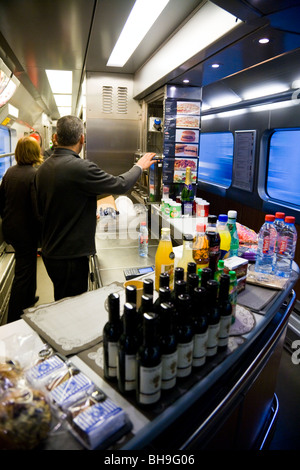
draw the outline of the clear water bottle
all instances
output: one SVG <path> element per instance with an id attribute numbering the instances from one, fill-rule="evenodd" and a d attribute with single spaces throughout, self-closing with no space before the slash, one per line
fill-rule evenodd
<path id="1" fill-rule="evenodd" d="M 279 233 L 284 226 L 285 224 L 285 213 L 281 212 L 276 212 L 275 215 L 275 219 L 274 223 L 276 228 Z"/>
<path id="2" fill-rule="evenodd" d="M 227 214 L 228 216 L 228 221 L 227 223 L 229 231 L 231 236 L 230 251 L 230 257 L 233 256 L 238 256 L 239 244 L 239 240 L 236 223 L 237 215 L 237 211 L 233 210 L 229 210 Z"/>
<path id="3" fill-rule="evenodd" d="M 265 216 L 265 221 L 260 230 L 258 236 L 258 243 L 256 259 L 255 266 L 255 271 L 260 273 L 273 274 L 275 270 L 276 255 L 275 251 L 277 239 L 277 231 L 274 224 L 275 216 L 269 214 Z"/>
<path id="4" fill-rule="evenodd" d="M 281 230 L 278 239 L 276 254 L 276 261 L 275 274 L 282 277 L 286 278 L 290 277 L 292 270 L 292 264 L 294 257 L 296 248 L 297 238 L 297 232 L 295 226 L 295 218 L 291 216 L 287 216 L 285 219 L 285 224 Z"/>
<path id="5" fill-rule="evenodd" d="M 140 229 L 138 237 L 138 244 L 139 256 L 143 257 L 147 257 L 148 255 L 148 231 L 145 220 L 144 222 L 141 222 L 140 227 Z"/>

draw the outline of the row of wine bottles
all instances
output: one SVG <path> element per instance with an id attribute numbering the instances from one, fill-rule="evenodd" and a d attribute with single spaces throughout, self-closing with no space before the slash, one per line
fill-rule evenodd
<path id="1" fill-rule="evenodd" d="M 178 380 L 182 380 L 190 375 L 193 369 L 203 366 L 208 358 L 212 358 L 221 350 L 226 350 L 232 318 L 232 308 L 229 298 L 230 275 L 221 274 L 219 282 L 211 278 L 205 281 L 205 286 L 192 287 L 192 283 L 181 279 L 175 281 L 175 289 L 171 291 L 168 285 L 169 279 L 168 273 L 161 273 L 159 296 L 153 303 L 153 279 L 145 279 L 141 307 L 136 310 L 136 288 L 132 285 L 127 287 L 123 313 L 120 317 L 120 297 L 116 292 L 108 296 L 109 318 L 103 329 L 104 375 L 107 380 L 116 380 L 121 393 L 135 393 L 138 405 L 151 405 L 160 399 L 162 390 L 170 390 L 175 386 Z"/>

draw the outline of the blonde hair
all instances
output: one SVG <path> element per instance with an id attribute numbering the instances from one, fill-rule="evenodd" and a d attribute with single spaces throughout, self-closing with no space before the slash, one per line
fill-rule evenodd
<path id="1" fill-rule="evenodd" d="M 41 164 L 43 161 L 43 157 L 41 154 L 41 149 L 39 144 L 36 139 L 26 136 L 19 139 L 16 146 L 15 153 L 15 158 L 18 165 L 26 165 Z"/>

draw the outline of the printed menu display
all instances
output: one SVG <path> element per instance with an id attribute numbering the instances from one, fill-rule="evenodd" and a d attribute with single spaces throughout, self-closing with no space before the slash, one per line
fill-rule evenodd
<path id="1" fill-rule="evenodd" d="M 166 99 L 165 104 L 164 148 L 163 173 L 163 184 L 178 183 L 184 183 L 185 179 L 186 167 L 190 165 L 191 169 L 192 182 L 196 184 L 197 178 L 197 167 L 199 148 L 200 120 L 201 102 L 195 101 L 172 99 Z"/>

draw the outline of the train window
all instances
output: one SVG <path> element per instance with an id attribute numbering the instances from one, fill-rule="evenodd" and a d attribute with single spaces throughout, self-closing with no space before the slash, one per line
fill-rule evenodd
<path id="1" fill-rule="evenodd" d="M 203 181 L 209 183 L 217 184 L 226 188 L 227 188 L 231 185 L 232 177 L 233 154 L 234 144 L 233 134 L 230 132 L 217 132 L 215 133 L 201 133 L 200 136 L 199 162 L 198 167 L 198 181 Z"/>
<path id="2" fill-rule="evenodd" d="M 300 168 L 300 129 L 281 129 L 276 131 L 270 136 L 269 147 L 269 155 L 266 190 L 269 197 L 287 203 L 300 206 L 300 194 L 299 190 Z"/>
<path id="3" fill-rule="evenodd" d="M 10 152 L 10 134 L 8 129 L 0 126 L 0 180 L 1 180 L 8 167 L 11 165 L 11 157 L 2 157 L 1 159 L 1 155 L 5 154 Z"/>

